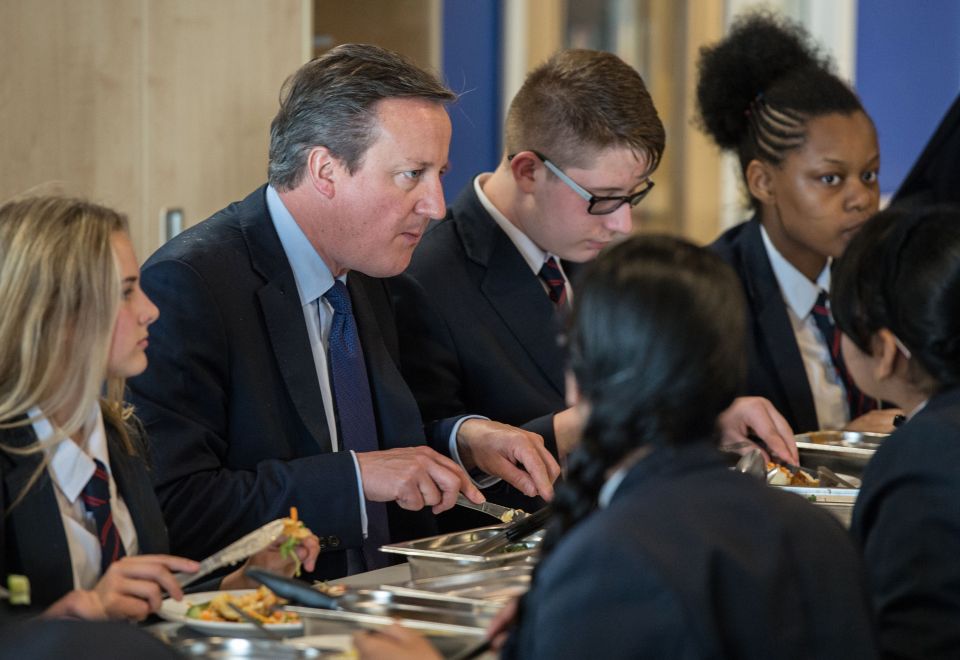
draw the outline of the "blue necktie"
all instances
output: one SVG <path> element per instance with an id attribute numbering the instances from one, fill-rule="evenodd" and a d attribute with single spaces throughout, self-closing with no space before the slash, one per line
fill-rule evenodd
<path id="1" fill-rule="evenodd" d="M 812 310 L 813 317 L 829 349 L 831 359 L 846 389 L 850 418 L 854 419 L 879 406 L 877 400 L 863 394 L 856 385 L 847 369 L 841 353 L 841 332 L 835 327 L 827 305 L 828 295 L 822 290 Z"/>
<path id="2" fill-rule="evenodd" d="M 105 572 L 111 563 L 121 558 L 126 554 L 118 532 L 113 520 L 110 502 L 109 479 L 105 466 L 100 460 L 94 459 L 96 468 L 94 473 L 81 492 L 81 498 L 87 511 L 93 516 L 101 549 L 101 575 Z"/>
<path id="3" fill-rule="evenodd" d="M 366 452 L 379 450 L 379 446 L 370 389 L 365 366 L 365 362 L 348 289 L 342 281 L 335 280 L 333 286 L 323 295 L 334 311 L 328 342 L 328 361 L 338 424 L 341 450 L 352 450 L 356 452 Z M 366 501 L 368 533 L 363 545 L 363 554 L 367 570 L 391 565 L 387 555 L 379 551 L 380 546 L 389 543 L 389 530 L 385 503 Z"/>

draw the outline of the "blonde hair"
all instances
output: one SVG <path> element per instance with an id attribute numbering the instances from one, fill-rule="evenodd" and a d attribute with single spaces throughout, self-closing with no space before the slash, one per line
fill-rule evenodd
<path id="1" fill-rule="evenodd" d="M 26 418 L 30 408 L 39 407 L 46 417 L 60 421 L 52 444 L 83 431 L 95 403 L 100 400 L 106 420 L 118 429 L 128 452 L 134 448 L 122 425 L 131 412 L 122 405 L 123 382 L 110 384 L 103 393 L 113 328 L 121 297 L 121 284 L 111 242 L 112 234 L 129 230 L 125 216 L 113 210 L 78 199 L 53 196 L 41 196 L 11 201 L 0 207 L 0 341 L 0 430 L 27 426 L 36 420 Z M 27 454 L 43 450 L 38 442 L 25 447 L 0 446 L 5 452 Z M 46 466 L 46 458 L 17 499 L 18 503 Z"/>

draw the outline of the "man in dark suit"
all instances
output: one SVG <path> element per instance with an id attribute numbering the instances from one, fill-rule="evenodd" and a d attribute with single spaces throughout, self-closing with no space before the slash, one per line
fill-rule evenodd
<path id="1" fill-rule="evenodd" d="M 450 125 L 444 105 L 455 97 L 436 79 L 394 53 L 372 46 L 346 45 L 303 66 L 284 86 L 280 109 L 271 126 L 269 184 L 177 237 L 154 254 L 143 268 L 143 286 L 162 311 L 151 333 L 150 370 L 131 382 L 132 397 L 151 437 L 155 481 L 175 552 L 196 559 L 297 506 L 302 519 L 322 540 L 317 577 L 335 577 L 385 564 L 382 543 L 429 534 L 436 529 L 426 506 L 437 512 L 452 507 L 460 490 L 475 502 L 483 499 L 463 470 L 476 468 L 494 475 L 503 456 L 515 457 L 544 490 L 550 484 L 541 437 L 482 419 L 438 419 L 425 431 L 414 400 L 400 374 L 390 300 L 380 279 L 403 271 L 430 218 L 446 212 L 439 178 L 447 166 Z"/>
<path id="2" fill-rule="evenodd" d="M 572 50 L 559 53 L 530 74 L 513 100 L 505 122 L 505 153 L 495 172 L 479 174 L 460 195 L 445 219 L 428 230 L 405 274 L 390 282 L 397 304 L 403 372 L 427 421 L 470 411 L 539 432 L 556 455 L 565 456 L 577 439 L 579 424 L 572 409 L 565 410 L 564 352 L 559 342 L 563 316 L 575 292 L 568 277 L 575 265 L 592 260 L 605 246 L 633 231 L 632 209 L 654 186 L 650 178 L 664 152 L 665 132 L 640 74 L 613 54 L 595 51 Z M 790 429 L 773 425 L 777 413 L 755 398 L 726 418 L 731 440 L 742 440 L 749 425 L 780 447 Z M 528 508 L 538 506 L 514 493 L 486 493 L 490 499 Z M 458 511 L 449 527 L 463 527 L 479 522 Z"/>

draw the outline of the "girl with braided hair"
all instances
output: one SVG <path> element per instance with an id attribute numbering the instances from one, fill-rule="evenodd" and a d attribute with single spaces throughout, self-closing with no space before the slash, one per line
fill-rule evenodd
<path id="1" fill-rule="evenodd" d="M 618 243 L 585 268 L 576 300 L 569 337 L 572 403 L 587 417 L 582 442 L 569 456 L 567 479 L 557 487 L 553 514 L 530 592 L 520 601 L 515 630 L 502 650 L 502 658 L 703 658 L 744 660 L 778 658 L 873 658 L 875 645 L 859 557 L 848 535 L 836 520 L 796 495 L 769 488 L 763 482 L 728 469 L 717 448 L 716 418 L 734 397 L 742 375 L 743 306 L 736 275 L 714 253 L 673 237 L 639 235 Z M 357 635 L 361 658 L 430 658 L 430 649 L 410 631 L 394 627 L 383 632 Z"/>
<path id="2" fill-rule="evenodd" d="M 701 50 L 697 93 L 701 126 L 719 147 L 737 154 L 754 218 L 727 231 L 711 247 L 734 267 L 741 279 L 748 306 L 748 374 L 745 394 L 767 397 L 797 432 L 839 428 L 889 432 L 897 410 L 877 411 L 878 402 L 857 390 L 843 362 L 838 333 L 829 314 L 830 265 L 879 204 L 879 152 L 875 127 L 854 92 L 832 72 L 829 59 L 821 55 L 800 26 L 759 12 L 738 19 L 725 39 Z"/>
<path id="3" fill-rule="evenodd" d="M 853 517 L 852 531 L 863 550 L 878 617 L 881 651 L 890 658 L 956 658 L 960 652 L 960 562 L 960 472 L 956 469 L 960 461 L 960 209 L 956 207 L 893 207 L 873 217 L 853 240 L 835 268 L 832 287 L 835 312 L 852 376 L 864 391 L 895 403 L 907 411 L 908 421 L 883 443 L 867 467 Z"/>

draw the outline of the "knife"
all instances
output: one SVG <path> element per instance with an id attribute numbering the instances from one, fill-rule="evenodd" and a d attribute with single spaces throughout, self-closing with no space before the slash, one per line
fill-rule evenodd
<path id="1" fill-rule="evenodd" d="M 240 562 L 270 546 L 275 541 L 282 536 L 284 525 L 284 519 L 277 519 L 251 532 L 217 552 L 202 560 L 197 571 L 193 573 L 175 573 L 175 578 L 180 586 L 184 587 L 213 572 L 222 567 Z"/>
<path id="2" fill-rule="evenodd" d="M 499 505 L 486 501 L 480 504 L 474 503 L 461 494 L 457 498 L 457 505 L 482 512 L 495 518 L 506 524 L 524 517 L 528 515 L 525 511 Z"/>

